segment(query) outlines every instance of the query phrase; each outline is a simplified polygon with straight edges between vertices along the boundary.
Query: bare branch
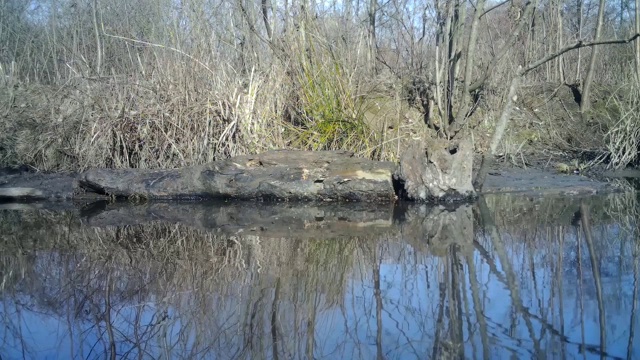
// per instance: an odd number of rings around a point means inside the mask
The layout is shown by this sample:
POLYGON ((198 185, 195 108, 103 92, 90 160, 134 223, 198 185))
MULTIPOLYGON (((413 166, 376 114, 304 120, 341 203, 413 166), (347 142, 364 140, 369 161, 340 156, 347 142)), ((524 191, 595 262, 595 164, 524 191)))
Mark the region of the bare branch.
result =
POLYGON ((624 44, 632 42, 640 37, 640 33, 637 33, 632 36, 628 38, 624 39, 610 39, 595 41, 585 42, 587 41, 576 41, 575 43, 568 45, 556 52, 548 55, 530 64, 522 70, 522 75, 526 75, 527 73, 569 51, 576 49, 595 46, 599 45, 616 44, 624 44))
MULTIPOLYGON (((635 53, 636 73, 637 81, 640 82, 640 41, 636 41, 635 46, 635 53)), ((640 34, 640 0, 635 0, 635 27, 636 35, 640 34)))
POLYGON ((532 0, 529 0, 525 5, 523 13, 519 20, 515 30, 511 35, 507 43, 503 45, 496 57, 492 60, 488 67, 484 72, 480 79, 470 85, 469 90, 471 92, 475 91, 481 88, 500 62, 500 61, 508 52, 513 46, 523 31, 526 24, 528 24, 530 20, 530 15, 532 12, 536 2, 532 0))
POLYGON ((98 25, 97 16, 98 8, 98 4, 97 0, 93 0, 92 7, 92 17, 94 29, 96 45, 96 60, 95 71, 98 78, 101 74, 102 60, 102 45, 99 32, 98 25))
MULTIPOLYGON (((494 70, 499 64, 516 42, 524 30, 537 3, 537 0, 529 0, 525 5, 523 15, 519 18, 515 29, 510 36, 507 42, 503 46, 487 67, 478 80, 470 84, 467 83, 468 79, 465 79, 465 100, 468 94, 480 89, 485 83, 494 70)), ((449 132, 450 136, 455 137, 464 127, 468 121, 469 117, 465 116, 454 123, 453 127, 449 132)))
POLYGON ((489 8, 480 15, 480 18, 484 16, 490 12, 512 1, 513 0, 505 0, 501 2, 500 2, 489 8))
POLYGON ((103 27, 102 32, 104 36, 112 38, 126 41, 137 44, 165 49, 175 52, 188 58, 196 63, 205 69, 212 74, 216 74, 209 66, 196 58, 188 54, 183 51, 176 48, 159 44, 144 41, 106 33, 103 27))
POLYGON ((262 0, 261 3, 261 8, 262 12, 263 20, 267 34, 267 39, 272 39, 272 32, 271 28, 269 24, 268 11, 268 7, 267 0, 262 0))

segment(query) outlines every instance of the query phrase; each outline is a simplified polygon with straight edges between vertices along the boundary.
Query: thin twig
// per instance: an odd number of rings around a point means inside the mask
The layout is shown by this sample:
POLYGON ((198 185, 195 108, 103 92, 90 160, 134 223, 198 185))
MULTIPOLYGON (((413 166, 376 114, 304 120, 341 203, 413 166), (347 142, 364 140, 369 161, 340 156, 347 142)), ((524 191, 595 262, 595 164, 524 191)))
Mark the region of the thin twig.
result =
POLYGON ((117 35, 108 34, 103 30, 104 37, 105 36, 131 42, 138 44, 166 49, 176 52, 188 58, 204 68, 211 73, 215 75, 214 71, 210 68, 204 63, 191 55, 188 54, 183 51, 173 47, 163 45, 135 39, 125 37, 117 35))

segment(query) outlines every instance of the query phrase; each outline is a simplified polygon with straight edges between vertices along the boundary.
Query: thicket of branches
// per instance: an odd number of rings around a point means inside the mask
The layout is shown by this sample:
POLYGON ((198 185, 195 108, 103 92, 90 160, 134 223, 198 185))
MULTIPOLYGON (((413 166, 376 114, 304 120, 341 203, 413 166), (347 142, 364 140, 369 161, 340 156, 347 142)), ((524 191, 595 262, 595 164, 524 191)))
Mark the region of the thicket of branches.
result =
MULTIPOLYGON (((511 79, 522 75, 524 82, 554 82, 573 86, 587 100, 591 82, 614 89, 638 82, 640 45, 611 45, 591 56, 597 47, 583 45, 607 39, 628 39, 638 32, 638 1, 550 0, 523 1, 399 0, 380 1, 240 0, 141 0, 134 2, 123 0, 4 0, 0 5, 0 74, 3 87, 0 111, 5 119, 0 126, 0 163, 27 163, 42 169, 79 169, 91 166, 130 167, 168 167, 195 164, 241 153, 261 151, 272 148, 332 149, 350 148, 361 156, 396 159, 404 140, 417 136, 453 136, 468 128, 473 129, 478 148, 487 149, 490 134, 503 108, 511 79), (528 66, 551 55, 557 55, 528 70, 528 66)), ((608 148, 635 148, 633 143, 608 148)), ((636 160, 631 154, 616 159, 636 160)), ((590 101, 579 104, 586 112, 590 101)))

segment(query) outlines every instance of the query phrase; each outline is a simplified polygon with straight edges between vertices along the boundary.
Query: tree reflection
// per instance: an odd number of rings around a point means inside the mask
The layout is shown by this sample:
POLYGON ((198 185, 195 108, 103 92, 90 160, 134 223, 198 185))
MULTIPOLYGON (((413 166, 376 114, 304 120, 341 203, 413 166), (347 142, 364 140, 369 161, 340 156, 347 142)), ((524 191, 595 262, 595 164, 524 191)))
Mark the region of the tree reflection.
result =
POLYGON ((592 233, 592 229, 590 223, 589 207, 583 202, 580 206, 581 222, 585 241, 587 245, 593 277, 595 287, 598 306, 600 342, 600 349, 604 355, 606 352, 606 318, 604 306, 603 293, 600 272, 600 263, 594 247, 594 241, 592 233))
POLYGON ((640 245, 635 207, 617 197, 579 200, 495 197, 483 199, 476 205, 454 208, 406 207, 391 231, 374 236, 343 238, 269 238, 257 235, 220 235, 214 231, 177 224, 159 223, 113 227, 89 227, 69 213, 0 212, 0 288, 2 321, 1 344, 11 358, 151 358, 292 359, 352 358, 356 359, 421 358, 556 358, 594 356, 632 359, 640 356, 636 333, 640 245))

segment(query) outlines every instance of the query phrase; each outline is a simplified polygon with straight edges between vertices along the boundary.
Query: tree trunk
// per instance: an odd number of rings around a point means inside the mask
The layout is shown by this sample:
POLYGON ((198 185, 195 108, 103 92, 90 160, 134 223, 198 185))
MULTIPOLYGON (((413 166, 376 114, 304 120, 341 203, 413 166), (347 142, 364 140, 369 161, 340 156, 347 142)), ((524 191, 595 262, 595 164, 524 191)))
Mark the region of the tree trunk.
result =
MULTIPOLYGON (((578 29, 577 40, 582 40, 582 31, 583 9, 583 0, 576 0, 577 4, 578 18, 578 29)), ((580 74, 581 64, 581 50, 580 47, 577 51, 577 60, 575 80, 577 83, 581 78, 580 74)))
POLYGON ((446 62, 443 61, 443 67, 446 63, 446 71, 447 75, 446 80, 445 102, 446 106, 446 117, 442 119, 442 127, 444 134, 448 134, 448 126, 453 123, 454 119, 453 110, 453 104, 455 100, 456 86, 455 79, 458 66, 458 52, 457 48, 460 28, 459 25, 459 2, 456 0, 450 0, 448 5, 446 26, 447 42, 448 46, 446 62))
MULTIPOLYGON (((637 80, 640 84, 640 39, 635 39, 635 56, 636 74, 637 80)), ((635 0, 635 33, 640 35, 640 0, 635 0)))
POLYGON ((377 0, 370 0, 368 12, 368 26, 369 56, 370 66, 371 70, 375 72, 376 66, 376 58, 377 54, 376 43, 376 20, 377 4, 377 0))
POLYGON ((269 5, 268 7, 267 0, 261 0, 261 6, 263 21, 265 26, 266 34, 267 32, 267 37, 271 42, 272 38, 272 32, 271 27, 269 22, 268 11, 269 5))
MULTIPOLYGON (((563 1, 557 0, 555 9, 556 13, 556 51, 560 50, 563 46, 563 20, 562 9, 563 1)), ((556 63, 556 68, 558 79, 561 83, 565 83, 564 62, 563 56, 558 56, 556 63)))
POLYGON ((446 78, 447 74, 445 70, 448 57, 443 52, 443 44, 445 44, 450 35, 450 24, 449 9, 452 3, 448 2, 446 6, 446 15, 443 14, 442 7, 438 0, 436 0, 436 6, 438 28, 436 36, 436 44, 434 62, 435 60, 435 82, 436 80, 435 93, 436 100, 438 107, 438 111, 442 128, 446 127, 446 122, 442 121, 448 116, 446 112, 447 106, 446 94, 443 91, 447 82, 446 78))
POLYGON ((465 62, 464 83, 464 88, 462 100, 460 104, 457 116, 461 116, 466 117, 468 113, 465 109, 470 96, 470 89, 472 73, 472 69, 474 64, 476 41, 477 43, 478 26, 479 20, 484 11, 485 4, 485 0, 478 0, 471 25, 468 42, 465 62))
POLYGON ((102 61, 102 47, 99 30, 97 18, 98 6, 97 0, 93 0, 92 13, 92 17, 95 35, 96 47, 96 59, 95 72, 98 77, 101 73, 102 61))
MULTIPOLYGON (((580 110, 583 112, 590 110, 591 102, 590 98, 591 94, 591 85, 593 81, 593 76, 595 69, 597 54, 598 46, 593 46, 592 51, 591 57, 585 80, 583 85, 581 102, 580 106, 580 110)), ((594 42, 600 40, 601 33, 603 24, 605 1, 604 0, 600 0, 599 5, 598 16, 595 33, 595 37, 594 42)))
POLYGON ((57 55, 58 45, 57 36, 58 28, 57 19, 58 5, 56 0, 53 0, 51 6, 52 4, 51 14, 52 18, 51 25, 51 29, 53 41, 51 48, 53 53, 54 59, 53 66, 54 64, 55 78, 56 82, 61 81, 61 75, 59 67, 58 54, 57 55))
POLYGON ((514 103, 517 99, 517 93, 520 81, 523 73, 521 68, 514 77, 511 82, 506 102, 493 134, 490 146, 489 154, 484 154, 480 168, 474 182, 474 186, 477 192, 481 192, 489 170, 494 162, 498 147, 501 141, 510 119, 514 103))

